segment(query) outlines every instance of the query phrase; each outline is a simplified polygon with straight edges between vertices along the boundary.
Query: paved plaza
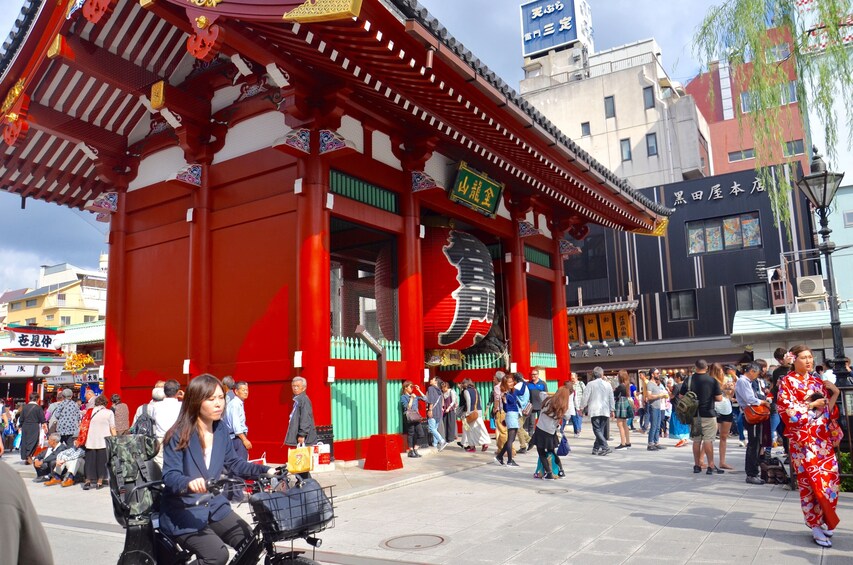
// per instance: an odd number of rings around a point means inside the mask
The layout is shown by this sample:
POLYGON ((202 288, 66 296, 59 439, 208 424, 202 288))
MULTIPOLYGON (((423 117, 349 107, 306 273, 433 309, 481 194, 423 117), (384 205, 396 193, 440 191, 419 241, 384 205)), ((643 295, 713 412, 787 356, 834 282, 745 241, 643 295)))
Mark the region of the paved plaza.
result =
MULTIPOLYGON (((323 546, 317 556, 323 563, 370 564, 393 562, 432 564, 576 564, 710 563, 847 564, 853 554, 853 493, 842 493, 838 507, 841 522, 830 550, 815 546, 804 524, 797 494, 775 485, 747 486, 743 470, 712 476, 693 474, 691 447, 674 448, 674 440, 663 440, 666 451, 647 452, 643 434, 633 435, 634 447, 603 457, 591 455, 592 435, 587 423, 581 438, 571 440, 573 451, 564 461, 567 477, 553 482, 532 479, 537 457, 532 453, 518 456, 518 469, 493 465, 491 453, 467 454, 455 446, 415 461, 404 457, 405 470, 378 472, 339 466, 335 472, 316 475, 322 484, 335 484, 337 512, 336 527, 323 533, 323 546)), ((108 490, 84 492, 78 487, 66 489, 38 485, 25 481, 51 540, 57 564, 115 564, 123 543, 122 529, 114 521, 108 490)), ((730 443, 729 464, 742 469, 744 449, 730 443)), ((247 516, 246 506, 237 510, 247 516)))

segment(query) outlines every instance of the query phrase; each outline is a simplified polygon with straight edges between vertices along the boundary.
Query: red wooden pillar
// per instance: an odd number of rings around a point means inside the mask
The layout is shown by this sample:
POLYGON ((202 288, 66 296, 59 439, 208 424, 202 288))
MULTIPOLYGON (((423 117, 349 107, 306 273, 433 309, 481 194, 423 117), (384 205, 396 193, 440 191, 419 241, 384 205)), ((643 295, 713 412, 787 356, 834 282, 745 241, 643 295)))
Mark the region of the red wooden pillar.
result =
POLYGON ((552 284, 552 330, 554 346, 554 351, 556 355, 557 367, 555 377, 560 385, 567 379, 570 373, 570 356, 568 346, 568 336, 566 302, 565 285, 565 273, 564 264, 560 248, 561 232, 552 231, 553 242, 552 255, 552 263, 554 274, 554 280, 552 284))
POLYGON ((122 378, 124 367, 124 357, 123 353, 125 325, 126 297, 125 291, 127 287, 126 274, 126 228, 127 206, 126 189, 118 190, 117 210, 113 213, 110 223, 107 289, 108 303, 105 322, 104 371, 105 390, 108 395, 122 394, 122 378))
POLYGON ((400 316, 399 321, 402 359, 405 363, 407 376, 416 382, 420 381, 424 366, 423 300, 423 293, 421 269, 420 222, 420 202, 408 188, 401 195, 401 208, 404 224, 404 232, 398 241, 399 305, 400 316))
POLYGON ((311 130, 311 156, 299 160, 299 172, 302 182, 302 190, 297 199, 297 316, 297 338, 298 350, 302 352, 302 365, 301 374, 308 382, 308 393, 312 400, 316 425, 331 425, 331 395, 327 382, 328 368, 330 364, 331 311, 330 306, 330 214, 326 207, 329 190, 329 167, 327 161, 319 157, 319 135, 316 129, 311 130))
POLYGON ((509 301, 508 310, 509 316, 511 361, 516 364, 516 370, 526 377, 529 373, 530 367, 530 351, 529 318, 526 282, 526 265, 523 242, 518 233, 518 221, 514 219, 514 225, 515 234, 509 242, 509 249, 511 261, 507 266, 507 279, 509 294, 509 301))
POLYGON ((34 391, 34 378, 28 378, 26 382, 24 400, 25 402, 29 402, 30 398, 30 394, 34 391))
POLYGON ((210 211, 211 205, 211 193, 209 183, 209 162, 202 163, 201 186, 195 189, 193 196, 193 208, 189 250, 188 321, 188 357, 190 361, 189 378, 208 371, 211 358, 211 309, 212 301, 210 211))

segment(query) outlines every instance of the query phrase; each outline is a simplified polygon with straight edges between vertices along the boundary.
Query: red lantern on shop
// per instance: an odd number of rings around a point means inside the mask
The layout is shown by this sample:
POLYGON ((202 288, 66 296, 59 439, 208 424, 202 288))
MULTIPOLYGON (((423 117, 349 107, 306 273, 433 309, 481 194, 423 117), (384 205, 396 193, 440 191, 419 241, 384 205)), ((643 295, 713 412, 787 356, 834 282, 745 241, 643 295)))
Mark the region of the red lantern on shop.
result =
POLYGON ((422 263, 425 349, 448 349, 463 350, 476 344, 489 332, 495 316, 495 276, 489 249, 479 240, 470 234, 447 228, 428 228, 422 244, 422 263))

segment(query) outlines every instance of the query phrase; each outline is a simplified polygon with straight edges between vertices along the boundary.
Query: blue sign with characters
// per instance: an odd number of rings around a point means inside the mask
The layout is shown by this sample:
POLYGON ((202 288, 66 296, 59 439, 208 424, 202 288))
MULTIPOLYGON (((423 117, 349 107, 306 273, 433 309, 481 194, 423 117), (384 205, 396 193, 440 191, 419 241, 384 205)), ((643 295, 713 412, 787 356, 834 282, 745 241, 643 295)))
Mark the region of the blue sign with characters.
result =
POLYGON ((523 56, 527 57, 554 49, 578 41, 577 21, 575 15, 575 0, 535 0, 521 6, 523 56))

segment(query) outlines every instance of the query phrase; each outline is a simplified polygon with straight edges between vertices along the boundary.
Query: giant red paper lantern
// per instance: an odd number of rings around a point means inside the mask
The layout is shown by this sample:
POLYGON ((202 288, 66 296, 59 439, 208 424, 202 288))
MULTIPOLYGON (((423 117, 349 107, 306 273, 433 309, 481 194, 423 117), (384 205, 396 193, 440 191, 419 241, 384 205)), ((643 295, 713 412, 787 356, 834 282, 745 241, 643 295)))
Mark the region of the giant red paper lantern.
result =
POLYGON ((495 316, 495 278, 492 260, 487 247, 471 234, 447 228, 428 228, 422 243, 422 268, 425 348, 430 349, 450 349, 463 350, 476 344, 489 332, 495 316))

